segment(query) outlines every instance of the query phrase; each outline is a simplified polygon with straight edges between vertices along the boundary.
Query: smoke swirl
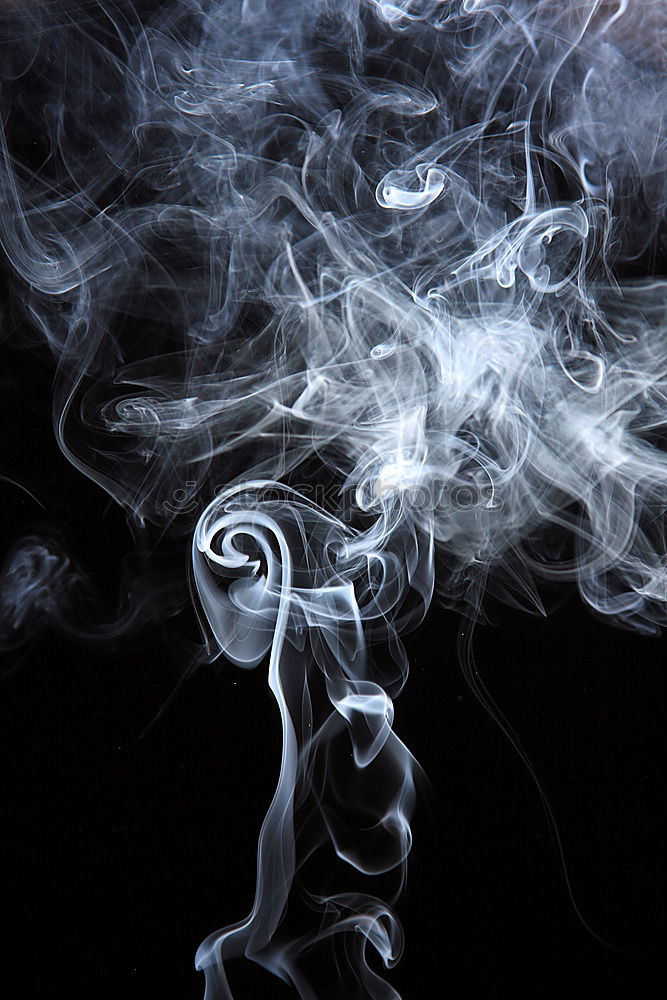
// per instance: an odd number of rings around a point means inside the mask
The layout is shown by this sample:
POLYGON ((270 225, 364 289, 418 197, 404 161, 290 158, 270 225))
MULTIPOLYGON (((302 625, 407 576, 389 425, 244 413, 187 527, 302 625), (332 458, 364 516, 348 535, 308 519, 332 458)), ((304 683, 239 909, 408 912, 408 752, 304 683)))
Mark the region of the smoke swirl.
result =
MULTIPOLYGON (((371 949, 388 968, 400 957, 402 936, 394 911, 410 846, 416 763, 393 729, 393 702, 408 678, 400 635, 420 622, 433 597, 479 620, 487 592, 524 607, 540 608, 544 581, 574 584, 593 610, 624 627, 653 632, 666 622, 667 396, 667 282, 633 274, 663 246, 667 182, 667 14, 659 1, 482 0, 184 0, 162 5, 23 2, 2 11, 2 128, 0 132, 0 238, 8 287, 4 332, 11 337, 19 323, 54 357, 54 432, 66 457, 123 508, 146 552, 153 538, 192 538, 192 594, 204 635, 200 658, 266 669, 283 727, 279 781, 259 837, 255 900, 247 918, 207 938, 196 957, 207 978, 207 1000, 231 996, 225 961, 244 954, 295 986, 299 996, 398 996, 374 968, 371 949), (368 891, 304 891, 311 925, 289 931, 296 886, 317 853, 331 852, 362 879, 398 872, 389 905, 368 891), (329 954, 340 983, 317 984, 307 970, 312 952, 329 954)), ((44 621, 65 630, 105 636, 131 628, 161 592, 140 579, 114 621, 82 625, 71 609, 86 581, 53 539, 30 536, 11 551, 2 578, 1 644, 11 648, 44 621)))

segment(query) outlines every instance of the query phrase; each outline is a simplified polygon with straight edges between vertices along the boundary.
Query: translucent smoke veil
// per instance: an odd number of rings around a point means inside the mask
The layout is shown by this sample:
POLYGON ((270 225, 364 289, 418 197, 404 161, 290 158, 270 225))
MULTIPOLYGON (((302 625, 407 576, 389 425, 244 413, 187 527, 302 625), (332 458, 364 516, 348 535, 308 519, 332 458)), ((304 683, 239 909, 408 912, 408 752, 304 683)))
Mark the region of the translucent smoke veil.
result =
MULTIPOLYGON (((67 459, 125 510, 139 547, 165 534, 193 544, 189 584, 204 636, 200 658, 265 670, 280 713, 283 739, 278 783, 259 838, 255 900, 248 917, 208 937, 197 954, 209 1000, 231 996, 226 961, 244 954, 293 985, 299 996, 399 996, 378 968, 399 960, 403 935, 394 911, 404 879, 418 766, 393 728, 393 701, 404 687, 409 665, 399 637, 421 622, 433 598, 479 621, 487 593, 528 609, 542 609, 541 584, 568 582, 597 613, 618 625, 653 633, 666 621, 667 581, 664 510, 667 504, 667 282, 632 275, 662 245, 667 197, 667 12, 660 0, 512 0, 508 2, 411 0, 181 0, 172 4, 26 2, 2 11, 2 132, 0 136, 0 236, 8 287, 7 337, 20 324, 54 356, 54 432, 67 459), (307 869, 318 852, 341 861, 341 891, 325 892, 307 883, 307 869), (395 873, 388 903, 365 888, 395 873)), ((12 647, 44 619, 65 630, 106 635, 131 628, 150 602, 143 577, 114 622, 84 626, 71 610, 80 577, 53 539, 30 536, 11 551, 2 578, 1 644, 12 647)))

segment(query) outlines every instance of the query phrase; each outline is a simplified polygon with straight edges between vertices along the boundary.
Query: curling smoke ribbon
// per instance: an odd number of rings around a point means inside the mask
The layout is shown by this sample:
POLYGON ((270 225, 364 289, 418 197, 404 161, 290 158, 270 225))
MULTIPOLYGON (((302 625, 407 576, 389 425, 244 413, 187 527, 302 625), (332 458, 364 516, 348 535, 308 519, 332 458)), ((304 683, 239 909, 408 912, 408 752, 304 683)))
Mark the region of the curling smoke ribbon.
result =
POLYGON ((325 932, 281 949, 272 945, 298 865, 294 833, 294 797, 299 786, 321 812, 321 824, 339 857, 365 874, 378 874, 404 864, 411 844, 410 820, 414 799, 413 758, 392 730, 393 708, 388 689, 398 692, 406 679, 406 663, 394 624, 400 617, 402 630, 422 618, 431 600, 433 585, 432 541, 417 532, 396 496, 385 497, 368 529, 355 532, 298 493, 275 482, 260 482, 233 489, 216 499, 201 516, 193 543, 193 566, 197 592, 218 649, 239 666, 254 667, 268 655, 268 682, 280 709, 283 744, 278 784, 260 833, 255 902, 246 921, 212 935, 199 950, 197 962, 218 985, 225 974, 220 960, 243 953, 296 981, 295 955, 333 934, 351 934, 374 946, 388 966, 398 957, 399 928, 389 908, 365 895, 319 901, 323 909, 335 903, 336 917, 325 932), (316 756, 343 728, 347 734, 355 766, 362 773, 381 766, 384 779, 380 796, 373 788, 363 806, 376 808, 367 842, 346 828, 327 801, 327 789, 318 797, 305 779, 316 756), (373 626, 374 639, 391 643, 397 663, 394 674, 381 676, 366 653, 365 629, 373 626), (317 722, 310 697, 313 668, 324 680, 331 712, 317 722), (418 600, 406 609, 409 590, 418 600))

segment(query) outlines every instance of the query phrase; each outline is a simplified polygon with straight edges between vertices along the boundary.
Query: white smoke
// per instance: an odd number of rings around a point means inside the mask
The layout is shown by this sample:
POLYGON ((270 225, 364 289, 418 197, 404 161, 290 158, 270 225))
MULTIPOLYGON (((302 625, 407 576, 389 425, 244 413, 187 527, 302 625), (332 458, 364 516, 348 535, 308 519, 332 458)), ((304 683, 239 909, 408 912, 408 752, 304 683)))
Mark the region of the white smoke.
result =
MULTIPOLYGON (((618 624, 652 632, 666 621, 667 581, 664 510, 667 504, 667 282, 630 276, 661 244, 667 195, 667 14, 659 0, 462 2, 350 0, 183 0, 137 13, 130 4, 25 3, 4 16, 3 102, 10 110, 0 152, 0 240, 12 278, 14 306, 51 350, 56 364, 54 427, 64 454, 126 510, 137 532, 194 533, 192 577, 209 659, 223 654, 242 667, 265 665, 282 720, 283 748, 278 786, 260 834, 255 901, 248 918, 211 936, 198 951, 210 999, 231 995, 223 961, 243 953, 293 984, 303 999, 324 995, 303 968, 306 954, 343 940, 350 981, 325 995, 397 997, 366 957, 372 947, 389 967, 400 955, 401 933, 391 907, 365 892, 311 893, 312 927, 286 938, 282 928, 296 875, 314 852, 330 850, 363 875, 403 871, 409 849, 416 763, 393 730, 393 702, 408 674, 399 635, 421 621, 436 585, 443 602, 478 618, 487 590, 520 605, 540 607, 540 581, 574 582, 586 602, 618 624), (373 663, 371 645, 386 645, 395 668, 373 663)), ((39 616, 69 629, 57 599, 71 575, 67 558, 47 540, 30 538, 11 555, 3 579, 5 642, 39 616)), ((128 628, 136 612, 119 613, 116 629, 128 628)))

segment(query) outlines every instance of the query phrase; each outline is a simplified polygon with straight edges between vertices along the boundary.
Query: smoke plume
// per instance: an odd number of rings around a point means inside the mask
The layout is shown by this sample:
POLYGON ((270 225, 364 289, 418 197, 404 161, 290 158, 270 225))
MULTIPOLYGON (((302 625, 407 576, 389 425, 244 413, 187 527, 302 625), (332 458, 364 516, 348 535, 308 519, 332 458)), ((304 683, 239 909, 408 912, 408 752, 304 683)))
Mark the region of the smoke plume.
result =
MULTIPOLYGON (((418 765, 393 728, 393 704, 409 674, 400 635, 420 624, 433 598, 479 621, 487 594, 527 609, 541 609, 543 583, 570 584, 595 612, 624 627, 653 633, 666 621, 667 391, 667 282, 641 276, 664 243, 667 196, 667 13, 660 0, 393 0, 191 0, 145 4, 25 1, 4 6, 1 17, 0 239, 7 289, 3 335, 23 335, 53 358, 53 427, 63 455, 125 511, 140 550, 166 535, 193 547, 188 583, 203 632, 199 662, 225 657, 241 668, 265 670, 283 726, 279 778, 258 841, 255 900, 246 918, 209 936, 196 954, 210 1000, 231 996, 227 960, 245 955, 292 985, 299 997, 398 997, 387 971, 400 957, 403 935, 395 912, 409 854, 418 765), (308 882, 309 866, 319 856, 334 859, 340 890, 308 882)), ((178 587, 138 574, 115 615, 101 613, 83 573, 49 534, 24 538, 9 553, 1 581, 0 639, 11 648, 43 624, 99 639, 128 630, 143 616, 173 613, 178 587)))

